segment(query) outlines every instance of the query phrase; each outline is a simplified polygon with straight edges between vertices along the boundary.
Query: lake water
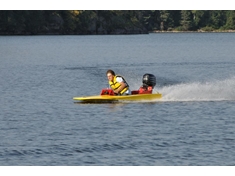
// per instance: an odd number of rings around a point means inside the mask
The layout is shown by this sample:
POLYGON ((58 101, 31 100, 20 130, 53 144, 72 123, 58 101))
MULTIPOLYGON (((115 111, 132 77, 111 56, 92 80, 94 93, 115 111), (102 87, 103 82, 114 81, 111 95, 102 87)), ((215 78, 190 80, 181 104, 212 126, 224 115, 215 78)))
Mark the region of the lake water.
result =
POLYGON ((18 166, 57 165, 75 166, 110 165, 178 166, 199 165, 235 165, 235 43, 235 33, 159 33, 146 35, 74 36, 0 36, 0 165, 18 166), (147 102, 104 104, 80 104, 73 101, 73 96, 85 96, 99 94, 102 88, 109 87, 105 73, 108 69, 112 69, 117 73, 123 75, 133 91, 141 86, 142 74, 151 73, 157 77, 157 84, 154 90, 163 94, 162 100, 147 102))

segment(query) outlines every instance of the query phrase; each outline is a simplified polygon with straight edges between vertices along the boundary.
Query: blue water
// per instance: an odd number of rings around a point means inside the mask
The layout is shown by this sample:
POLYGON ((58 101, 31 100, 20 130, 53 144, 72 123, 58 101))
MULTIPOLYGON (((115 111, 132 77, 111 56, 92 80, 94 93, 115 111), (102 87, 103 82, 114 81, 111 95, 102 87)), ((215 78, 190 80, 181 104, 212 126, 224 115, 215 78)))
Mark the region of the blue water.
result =
POLYGON ((138 35, 84 36, 0 36, 0 165, 18 166, 33 165, 67 165, 71 166, 92 165, 152 165, 158 166, 193 165, 235 165, 235 88, 235 33, 161 33, 160 34, 138 35), (110 104, 82 104, 74 103, 73 97, 99 94, 102 88, 108 87, 107 79, 105 74, 107 69, 111 69, 125 77, 132 90, 138 89, 141 84, 143 74, 148 73, 154 74, 158 80, 154 91, 162 93, 163 97, 161 101, 110 104))

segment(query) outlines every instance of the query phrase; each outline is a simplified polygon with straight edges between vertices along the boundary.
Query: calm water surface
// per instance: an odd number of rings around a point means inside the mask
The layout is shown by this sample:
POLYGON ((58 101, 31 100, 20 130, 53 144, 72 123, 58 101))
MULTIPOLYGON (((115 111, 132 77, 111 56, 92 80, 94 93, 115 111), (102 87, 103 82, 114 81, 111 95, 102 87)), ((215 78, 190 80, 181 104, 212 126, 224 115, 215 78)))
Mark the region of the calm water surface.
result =
POLYGON ((157 165, 235 165, 235 72, 235 33, 177 33, 169 34, 90 36, 0 36, 0 155, 0 165, 76 165, 157 165), (99 94, 102 88, 108 87, 105 73, 108 68, 124 76, 133 90, 140 87, 143 73, 153 73, 157 78, 157 85, 154 90, 163 94, 162 100, 150 102, 122 103, 112 104, 82 104, 74 103, 73 97, 99 94))

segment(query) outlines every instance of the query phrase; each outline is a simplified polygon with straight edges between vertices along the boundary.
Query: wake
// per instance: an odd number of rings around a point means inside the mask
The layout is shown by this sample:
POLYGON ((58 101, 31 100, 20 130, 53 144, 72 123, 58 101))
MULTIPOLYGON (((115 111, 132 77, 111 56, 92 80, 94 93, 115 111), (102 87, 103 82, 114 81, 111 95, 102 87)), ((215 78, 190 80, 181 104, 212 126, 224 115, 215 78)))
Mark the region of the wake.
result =
POLYGON ((162 97, 162 101, 225 101, 223 100, 230 101, 234 101, 235 99, 235 77, 233 77, 228 79, 222 80, 215 80, 208 82, 200 82, 184 83, 157 88, 155 89, 160 93, 162 93, 163 99, 162 97))

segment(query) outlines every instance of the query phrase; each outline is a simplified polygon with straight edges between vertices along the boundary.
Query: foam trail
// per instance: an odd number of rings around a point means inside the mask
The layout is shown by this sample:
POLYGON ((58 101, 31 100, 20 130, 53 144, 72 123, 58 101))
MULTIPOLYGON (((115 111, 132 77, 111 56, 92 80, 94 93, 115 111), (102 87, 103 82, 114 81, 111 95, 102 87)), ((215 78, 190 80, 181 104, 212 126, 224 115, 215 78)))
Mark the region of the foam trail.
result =
POLYGON ((234 101, 235 99, 235 77, 233 77, 228 79, 222 80, 217 80, 209 82, 203 82, 183 83, 164 87, 160 88, 157 89, 158 92, 162 93, 163 96, 162 101, 224 101, 222 100, 234 101))

